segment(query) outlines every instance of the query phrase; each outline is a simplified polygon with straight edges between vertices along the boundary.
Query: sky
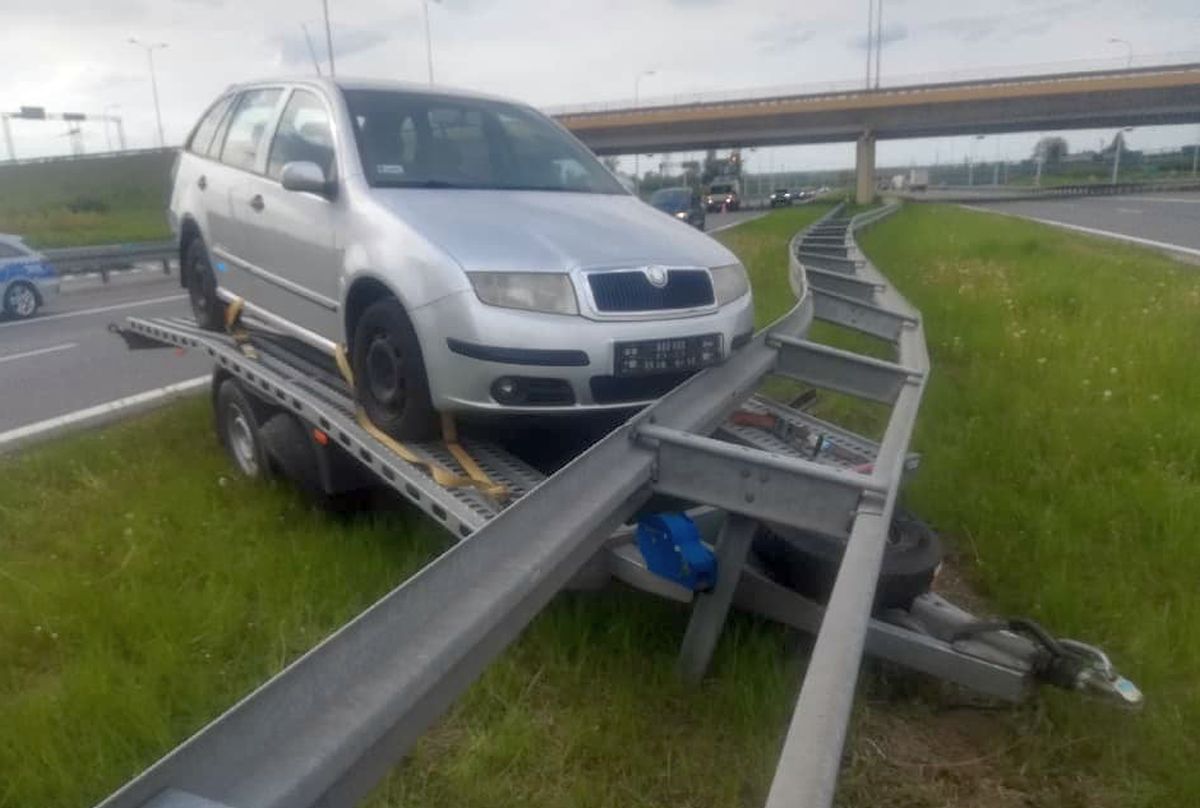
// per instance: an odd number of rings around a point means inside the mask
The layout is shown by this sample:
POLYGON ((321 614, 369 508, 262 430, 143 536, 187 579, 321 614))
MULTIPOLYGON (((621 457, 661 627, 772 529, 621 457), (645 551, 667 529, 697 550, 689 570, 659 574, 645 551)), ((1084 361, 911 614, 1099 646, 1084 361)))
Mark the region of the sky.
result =
MULTIPOLYGON (((673 95, 864 80, 868 0, 429 0, 436 83, 517 98, 541 107, 631 99, 636 87, 643 99, 673 95)), ((155 146, 157 138, 146 52, 127 40, 168 45, 154 53, 166 142, 178 145, 204 109, 228 84, 256 78, 313 73, 314 67, 302 26, 307 26, 323 70, 326 53, 320 0, 0 0, 0 52, 6 55, 0 78, 0 110, 35 104, 53 112, 109 113, 121 116, 130 147, 155 146)), ((1200 59, 1200 5, 1193 0, 997 0, 983 4, 928 0, 884 0, 881 81, 891 83, 1043 65, 1051 69, 1125 64, 1128 48, 1110 38, 1127 40, 1136 64, 1200 59)), ((338 75, 427 81, 422 0, 329 0, 338 75)), ((990 136, 981 142, 968 137, 880 142, 876 155, 879 166, 929 163, 1024 158, 1042 133, 990 136)), ((745 157, 750 171, 839 168, 853 165, 853 143, 757 149, 745 157)), ((68 153, 70 147, 63 123, 12 122, 18 157, 68 153)), ((1126 135, 1131 149, 1157 149, 1197 142, 1200 124, 1187 127, 1145 127, 1126 135)), ((87 151, 103 151, 116 134, 94 122, 83 127, 87 151)), ((1113 131, 1064 132, 1073 151, 1095 147, 1113 131)))

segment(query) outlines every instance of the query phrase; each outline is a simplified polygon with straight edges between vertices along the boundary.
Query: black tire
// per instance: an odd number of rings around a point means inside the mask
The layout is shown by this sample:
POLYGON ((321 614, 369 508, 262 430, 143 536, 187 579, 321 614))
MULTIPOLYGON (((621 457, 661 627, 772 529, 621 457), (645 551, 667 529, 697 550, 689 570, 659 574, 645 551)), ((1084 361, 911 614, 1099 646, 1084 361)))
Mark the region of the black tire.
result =
POLYGON ((271 463, 260 431, 259 410, 235 379, 227 379, 219 385, 214 401, 216 427, 219 440, 242 475, 252 479, 265 479, 271 476, 271 463))
MULTIPOLYGON (((754 551, 767 572, 777 582, 820 603, 827 603, 844 549, 844 542, 808 532, 780 526, 764 527, 754 541, 754 551)), ((916 597, 928 591, 943 557, 942 545, 936 533, 927 523, 898 508, 893 518, 875 596, 874 609, 875 613, 891 608, 907 608, 916 597)))
POLYGON ((198 326, 206 330, 219 331, 224 330, 225 304, 218 296, 215 277, 206 248, 202 240, 198 236, 189 243, 186 256, 187 287, 193 314, 198 326))
POLYGON ((372 422, 397 440, 424 440, 436 436, 438 419, 432 406, 425 367, 417 335, 401 304, 395 298, 383 298, 369 305, 354 325, 351 358, 357 398, 372 422))
POLYGON ((4 294, 3 307, 4 312, 10 319, 23 320, 34 316, 41 304, 41 300, 35 287, 31 284, 24 281, 16 281, 9 285, 4 294))

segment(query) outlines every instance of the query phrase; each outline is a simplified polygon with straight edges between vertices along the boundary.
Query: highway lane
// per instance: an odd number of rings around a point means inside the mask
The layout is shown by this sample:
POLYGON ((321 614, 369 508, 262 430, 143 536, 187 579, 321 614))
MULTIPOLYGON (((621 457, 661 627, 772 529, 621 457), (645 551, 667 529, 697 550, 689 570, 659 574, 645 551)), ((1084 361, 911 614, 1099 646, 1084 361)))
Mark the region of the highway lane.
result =
POLYGON ((740 210, 735 212, 719 213, 707 213, 705 221, 705 232, 717 232, 748 220, 762 216, 766 212, 759 210, 740 210))
POLYGON ((186 315, 191 311, 176 278, 163 278, 132 284, 120 284, 60 296, 38 316, 28 321, 0 321, 0 432, 44 420, 206 374, 210 365, 198 355, 178 355, 171 349, 130 352, 119 338, 106 332, 107 325, 132 314, 148 316, 186 315))
POLYGON ((1139 239, 1145 239, 1190 250, 1200 250, 1200 193, 1192 192, 1174 193, 1169 192, 1160 194, 1064 198, 1060 199, 984 202, 972 203, 972 207, 1047 220, 1077 227, 1084 227, 1139 239))

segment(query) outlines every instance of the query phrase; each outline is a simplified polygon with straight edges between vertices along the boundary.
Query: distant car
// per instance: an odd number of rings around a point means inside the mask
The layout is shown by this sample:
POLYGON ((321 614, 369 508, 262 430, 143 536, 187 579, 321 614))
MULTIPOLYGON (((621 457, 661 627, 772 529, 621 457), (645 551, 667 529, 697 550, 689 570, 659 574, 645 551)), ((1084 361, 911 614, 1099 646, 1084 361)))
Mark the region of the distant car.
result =
POLYGON ((699 229, 704 231, 706 220, 706 214, 698 193, 687 187, 680 186, 659 189, 653 193, 649 199, 650 205, 683 221, 699 229))
POLYGON ((634 196, 572 134, 529 106, 480 95, 407 84, 309 78, 232 86, 215 102, 185 141, 176 165, 169 215, 182 259, 181 279, 200 325, 221 330, 226 306, 236 300, 245 316, 349 363, 357 399, 374 425, 400 439, 419 440, 438 434, 437 413, 563 415, 638 407, 655 400, 696 370, 725 361, 754 332, 753 305, 747 272, 735 255, 714 239, 671 221, 634 196))
POLYGON ((19 236, 0 234, 0 300, 4 314, 13 319, 28 319, 59 292, 59 278, 53 266, 39 253, 25 245, 19 236))
POLYGON ((792 193, 786 189, 776 189, 770 194, 769 203, 772 208, 791 205, 794 197, 792 193))
POLYGON ((740 202, 737 182, 718 182, 711 185, 705 199, 705 207, 708 212, 715 212, 723 210, 734 211, 740 209, 740 202))

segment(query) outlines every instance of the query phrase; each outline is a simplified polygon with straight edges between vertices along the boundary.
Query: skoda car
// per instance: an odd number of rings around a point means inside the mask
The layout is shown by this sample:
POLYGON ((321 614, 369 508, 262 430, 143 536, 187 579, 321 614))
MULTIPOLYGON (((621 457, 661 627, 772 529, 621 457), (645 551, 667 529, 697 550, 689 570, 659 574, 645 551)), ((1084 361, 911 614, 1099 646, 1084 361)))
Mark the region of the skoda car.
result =
POLYGON ((169 218, 179 240, 183 282, 200 325, 221 329, 225 305, 240 298, 249 317, 333 355, 345 350, 360 402, 374 423, 399 438, 418 438, 432 433, 437 413, 567 413, 638 406, 654 400, 695 370, 724 360, 752 335, 753 321, 748 276, 736 257, 714 240, 640 202, 568 131, 527 105, 485 96, 392 83, 303 78, 232 86, 209 108, 187 139, 175 169, 169 218))
POLYGON ((10 319, 26 319, 33 316, 36 312, 58 293, 60 281, 55 269, 38 253, 25 245, 18 236, 0 234, 0 311, 10 319))

